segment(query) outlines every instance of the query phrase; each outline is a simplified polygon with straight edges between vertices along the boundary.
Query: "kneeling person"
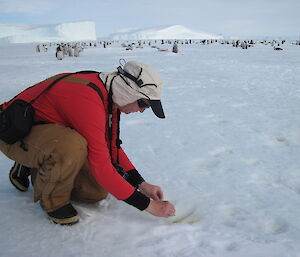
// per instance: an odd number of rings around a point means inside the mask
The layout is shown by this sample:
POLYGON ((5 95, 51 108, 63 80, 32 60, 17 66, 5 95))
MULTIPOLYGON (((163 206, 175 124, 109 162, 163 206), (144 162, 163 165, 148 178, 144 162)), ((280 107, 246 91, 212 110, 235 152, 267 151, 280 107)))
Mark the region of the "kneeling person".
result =
POLYGON ((161 217, 167 217, 175 215, 175 208, 169 201, 163 201, 163 192, 160 187, 146 182, 133 165, 122 148, 119 136, 120 132, 120 113, 144 112, 146 108, 151 108, 155 115, 160 118, 165 118, 160 99, 163 84, 159 74, 152 68, 142 63, 134 62, 128 62, 122 67, 118 67, 117 72, 108 73, 87 71, 67 74, 59 74, 45 80, 27 89, 8 102, 2 104, 1 109, 5 110, 14 100, 21 99, 29 102, 33 99, 37 99, 32 104, 35 110, 35 124, 27 136, 13 144, 7 144, 0 139, 0 149, 6 156, 15 161, 9 176, 11 182, 18 189, 25 192, 28 188, 30 174, 34 190, 34 201, 39 201, 49 218, 56 223, 66 225, 77 223, 79 219, 78 213, 71 203, 72 199, 87 202, 96 202, 106 198, 108 193, 140 210, 145 210, 153 215, 161 217))

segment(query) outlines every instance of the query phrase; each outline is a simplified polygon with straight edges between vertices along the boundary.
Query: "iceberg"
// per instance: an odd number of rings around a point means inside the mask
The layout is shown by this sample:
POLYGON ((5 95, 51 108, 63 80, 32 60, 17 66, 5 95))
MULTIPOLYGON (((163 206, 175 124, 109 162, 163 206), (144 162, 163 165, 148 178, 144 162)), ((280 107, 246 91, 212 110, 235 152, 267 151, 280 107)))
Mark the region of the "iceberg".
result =
POLYGON ((187 28, 181 25, 172 25, 174 26, 145 29, 137 30, 127 30, 114 33, 109 36, 114 40, 132 40, 153 39, 222 39, 224 37, 208 33, 195 31, 187 28))
POLYGON ((38 25, 19 23, 0 23, 0 43, 31 43, 35 42, 39 43, 50 42, 65 42, 93 40, 93 41, 97 39, 96 34, 96 26, 95 22, 87 21, 82 22, 74 22, 58 24, 42 25, 38 25))

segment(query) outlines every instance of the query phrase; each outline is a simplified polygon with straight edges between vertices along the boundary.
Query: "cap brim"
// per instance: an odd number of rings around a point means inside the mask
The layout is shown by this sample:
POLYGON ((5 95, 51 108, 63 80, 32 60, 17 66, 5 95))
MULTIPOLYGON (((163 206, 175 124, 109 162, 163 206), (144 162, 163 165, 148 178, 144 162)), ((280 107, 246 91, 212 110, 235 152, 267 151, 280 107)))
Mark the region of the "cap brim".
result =
POLYGON ((160 118, 165 118, 164 112, 162 106, 161 101, 159 100, 150 100, 149 103, 150 101, 151 108, 155 115, 160 118))

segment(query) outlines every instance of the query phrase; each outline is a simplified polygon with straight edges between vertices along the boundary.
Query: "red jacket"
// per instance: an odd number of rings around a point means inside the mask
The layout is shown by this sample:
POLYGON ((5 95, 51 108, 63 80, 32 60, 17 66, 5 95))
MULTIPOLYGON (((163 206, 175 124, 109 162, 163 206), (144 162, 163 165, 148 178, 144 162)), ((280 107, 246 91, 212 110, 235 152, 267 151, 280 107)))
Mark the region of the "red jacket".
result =
MULTIPOLYGON (((35 120, 60 124, 74 129, 82 135, 88 142, 88 159, 91 171, 97 182, 99 184, 118 199, 123 200, 129 198, 134 192, 135 188, 131 185, 118 174, 112 164, 109 146, 107 122, 108 108, 108 94, 97 73, 89 74, 77 74, 73 76, 85 79, 93 83, 98 86, 102 93, 104 98, 104 104, 95 90, 83 84, 65 81, 61 80, 45 93, 41 95, 33 105, 35 110, 35 120)), ((53 81, 43 81, 38 84, 21 93, 16 99, 20 98, 28 102, 38 95, 44 89, 53 81)), ((112 159, 115 163, 117 156, 117 149, 116 145, 117 131, 117 110, 114 110, 113 117, 112 159)), ((119 150, 119 162, 126 172, 135 168, 121 147, 119 150)), ((4 103, 4 110, 8 104, 4 103)))

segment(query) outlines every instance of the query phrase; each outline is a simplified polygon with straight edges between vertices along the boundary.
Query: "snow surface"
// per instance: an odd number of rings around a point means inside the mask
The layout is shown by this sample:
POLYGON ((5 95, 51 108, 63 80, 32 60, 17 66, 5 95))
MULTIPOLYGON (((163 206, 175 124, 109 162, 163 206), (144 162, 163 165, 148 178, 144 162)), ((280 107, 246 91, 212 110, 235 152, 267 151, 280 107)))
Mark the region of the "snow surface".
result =
POLYGON ((106 257, 178 257, 300 257, 300 118, 299 114, 300 100, 299 82, 300 78, 300 47, 286 43, 283 51, 274 51, 271 46, 259 45, 245 50, 227 45, 180 45, 178 54, 164 52, 148 47, 126 51, 117 44, 106 48, 100 47, 86 49, 79 58, 67 57, 60 61, 55 58, 55 47, 50 48, 48 52, 35 53, 35 44, 4 45, 0 47, 0 70, 1 102, 8 99, 26 87, 56 73, 76 71, 86 69, 110 71, 117 67, 120 58, 144 62, 156 68, 164 78, 165 86, 162 100, 167 118, 163 120, 157 119, 150 111, 122 116, 121 134, 126 152, 148 182, 162 186, 166 198, 176 205, 177 215, 169 219, 153 217, 111 197, 97 204, 74 203, 81 216, 80 223, 70 228, 52 224, 41 209, 38 203, 33 203, 33 188, 24 193, 16 191, 8 180, 8 172, 13 163, 1 154, 0 191, 0 257, 69 257, 73 256, 106 257))
POLYGON ((0 43, 20 43, 43 42, 80 41, 85 40, 96 40, 96 27, 95 22, 86 21, 84 22, 74 22, 58 24, 44 25, 36 25, 20 23, 0 23, 0 43))
POLYGON ((114 40, 130 40, 135 39, 133 40, 146 39, 222 39, 222 36, 219 36, 203 32, 194 31, 185 27, 181 25, 174 25, 172 26, 156 28, 142 29, 124 31, 120 31, 116 33, 110 34, 110 38, 114 40))

